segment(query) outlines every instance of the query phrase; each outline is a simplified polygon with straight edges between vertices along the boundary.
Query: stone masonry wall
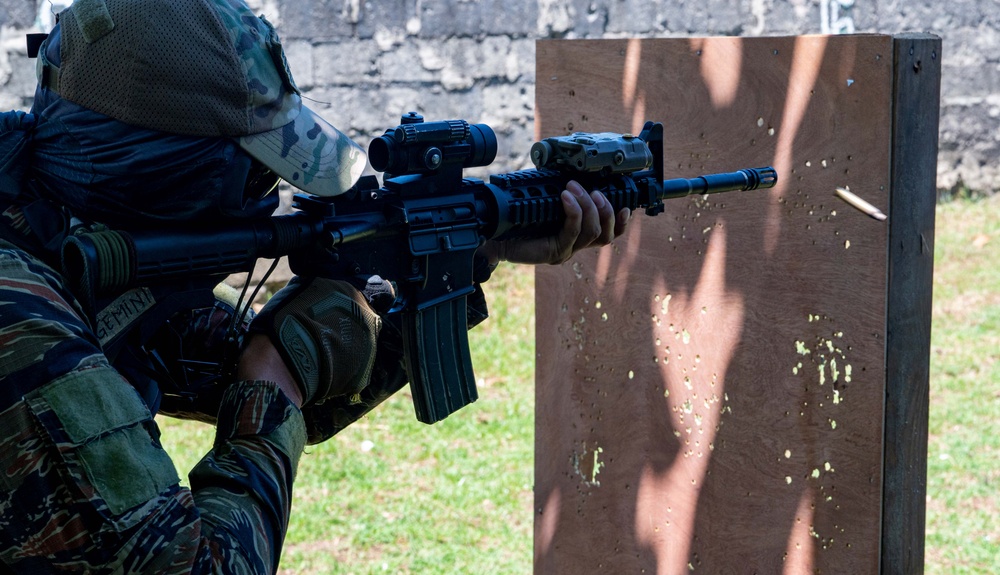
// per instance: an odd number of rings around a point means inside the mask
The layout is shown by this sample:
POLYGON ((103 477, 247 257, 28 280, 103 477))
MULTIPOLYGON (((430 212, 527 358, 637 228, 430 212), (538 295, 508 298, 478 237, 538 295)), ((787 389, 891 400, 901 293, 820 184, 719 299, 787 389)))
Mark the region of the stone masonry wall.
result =
MULTIPOLYGON (((398 123, 399 115, 414 109, 430 120, 461 118, 490 125, 498 132, 500 151, 489 173, 529 167, 527 152, 533 140, 534 40, 541 38, 680 37, 699 35, 753 36, 865 32, 930 32, 943 37, 943 71, 938 188, 991 192, 1000 189, 1000 11, 995 0, 781 0, 670 0, 567 0, 250 0, 250 5, 278 27, 297 83, 312 106, 362 144, 398 123)), ((34 85, 34 65, 25 55, 24 32, 47 30, 65 0, 0 0, 0 110, 29 107, 34 85)))

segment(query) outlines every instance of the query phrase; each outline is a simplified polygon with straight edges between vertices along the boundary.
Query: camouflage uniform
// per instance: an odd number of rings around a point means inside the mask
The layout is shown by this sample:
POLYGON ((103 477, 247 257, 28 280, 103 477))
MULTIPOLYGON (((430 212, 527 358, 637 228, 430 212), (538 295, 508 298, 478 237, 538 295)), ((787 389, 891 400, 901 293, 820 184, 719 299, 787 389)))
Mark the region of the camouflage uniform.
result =
POLYGON ((4 429, 0 444, 0 559, 19 573, 75 572, 98 573, 194 573, 209 572, 268 573, 276 570, 288 518, 295 469, 305 441, 305 427, 301 413, 272 382, 250 381, 230 385, 223 395, 213 449, 190 473, 191 490, 179 486, 174 466, 158 440, 159 432, 150 410, 131 384, 110 366, 84 313, 57 273, 41 261, 5 241, 0 241, 0 429, 4 429))
MULTIPOLYGON (((60 14, 60 22, 38 52, 39 84, 30 120, 21 113, 0 117, 0 201, 0 209, 18 205, 0 218, 0 527, 0 567, 19 573, 128 573, 275 572, 289 516, 292 481, 308 434, 302 412, 271 382, 247 381, 231 384, 220 394, 215 445, 189 474, 191 490, 179 486, 175 468, 160 444, 154 416, 162 397, 157 385, 143 386, 100 341, 96 322, 56 271, 61 235, 72 221, 67 214, 113 227, 204 223, 259 217, 268 205, 248 206, 244 187, 252 157, 297 188, 319 195, 338 195, 355 182, 366 162, 360 147, 302 104, 274 28, 239 0, 104 0, 77 3, 60 14), (29 227, 43 240, 30 246, 8 232, 29 227)), ((326 413, 318 428, 334 432, 354 419, 326 413)), ((390 393, 389 389, 363 397, 369 407, 390 393)), ((397 374, 392 392, 406 382, 397 374)))

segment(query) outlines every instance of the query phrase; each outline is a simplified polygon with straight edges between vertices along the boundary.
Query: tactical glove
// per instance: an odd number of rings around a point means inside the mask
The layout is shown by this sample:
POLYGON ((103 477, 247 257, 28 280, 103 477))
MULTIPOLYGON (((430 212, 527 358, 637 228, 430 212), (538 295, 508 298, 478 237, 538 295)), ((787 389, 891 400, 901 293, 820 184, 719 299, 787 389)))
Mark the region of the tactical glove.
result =
POLYGON ((331 398, 321 404, 304 407, 302 411, 305 419, 307 431, 307 443, 311 445, 324 442, 362 417, 398 391, 408 383, 403 355, 402 340, 392 321, 386 320, 378 339, 375 361, 369 385, 356 395, 331 398))
POLYGON ((304 406, 320 403, 329 398, 355 395, 369 384, 382 320, 363 295, 348 282, 319 278, 295 277, 268 301, 251 323, 249 332, 266 334, 280 354, 300 387, 304 406))

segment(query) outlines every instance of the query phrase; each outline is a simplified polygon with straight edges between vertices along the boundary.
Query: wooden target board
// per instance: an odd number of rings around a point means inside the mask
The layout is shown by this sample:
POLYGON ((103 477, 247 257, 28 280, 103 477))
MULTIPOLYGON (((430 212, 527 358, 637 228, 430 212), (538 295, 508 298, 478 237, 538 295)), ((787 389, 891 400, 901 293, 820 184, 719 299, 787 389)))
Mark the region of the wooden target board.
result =
POLYGON ((929 328, 940 40, 931 36, 856 36, 540 41, 536 53, 536 130, 539 137, 581 132, 639 132, 647 119, 665 124, 664 177, 690 177, 748 167, 775 166, 780 178, 775 189, 674 199, 658 217, 635 214, 625 235, 606 248, 580 253, 563 266, 538 268, 536 278, 537 319, 535 541, 535 573, 846 573, 911 572, 922 567, 923 501, 926 472, 926 371, 929 328), (882 221, 836 196, 838 188, 850 190, 889 217, 882 221))

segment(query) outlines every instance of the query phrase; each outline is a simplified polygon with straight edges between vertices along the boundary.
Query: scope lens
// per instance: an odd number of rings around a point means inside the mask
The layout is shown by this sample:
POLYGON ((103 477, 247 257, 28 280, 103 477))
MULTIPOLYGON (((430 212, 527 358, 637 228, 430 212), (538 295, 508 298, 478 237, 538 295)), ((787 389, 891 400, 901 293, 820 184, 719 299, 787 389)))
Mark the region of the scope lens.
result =
POLYGON ((483 124, 473 124, 469 126, 470 131, 468 142, 471 146, 470 156, 463 165, 465 167, 473 167, 486 166, 492 163, 495 159, 497 151, 497 141, 495 133, 490 126, 483 124))
POLYGON ((389 171, 390 167, 390 161, 392 157, 392 143, 387 136, 380 136, 372 140, 369 145, 368 154, 371 165, 376 171, 381 172, 389 171))

